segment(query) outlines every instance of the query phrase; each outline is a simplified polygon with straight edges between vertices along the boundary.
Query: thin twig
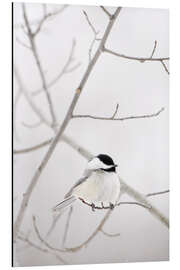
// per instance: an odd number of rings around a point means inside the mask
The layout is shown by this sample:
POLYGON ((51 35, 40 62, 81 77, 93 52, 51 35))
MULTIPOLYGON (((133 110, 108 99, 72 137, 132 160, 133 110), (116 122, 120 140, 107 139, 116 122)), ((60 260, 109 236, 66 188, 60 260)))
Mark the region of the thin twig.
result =
MULTIPOLYGON (((44 16, 48 17, 46 18, 48 19, 52 18, 61 13, 69 6, 67 5, 62 5, 64 6, 60 9, 56 10, 52 12, 47 13, 45 14, 44 12, 44 16)), ((29 23, 31 26, 38 25, 39 25, 42 19, 38 20, 40 19, 36 20, 34 20, 29 22, 29 23)), ((17 29, 22 29, 26 27, 21 23, 20 24, 18 23, 14 25, 14 28, 17 29)))
POLYGON ((138 61, 142 62, 151 61, 160 61, 169 60, 169 57, 158 58, 144 57, 137 57, 129 56, 122 54, 120 54, 114 51, 110 50, 106 48, 103 48, 103 51, 113 55, 116 56, 127 59, 138 61))
POLYGON ((62 214, 61 212, 59 213, 57 213, 59 214, 54 217, 53 218, 52 224, 50 226, 47 232, 45 237, 46 239, 50 236, 56 225, 62 214))
POLYGON ((75 247, 69 248, 68 249, 69 251, 74 252, 75 252, 83 248, 84 247, 86 247, 97 235, 101 230, 103 227, 105 223, 109 218, 113 211, 112 210, 108 210, 107 212, 101 221, 90 236, 83 242, 79 245, 75 247))
POLYGON ((169 190, 165 190, 163 191, 151 193, 149 193, 145 196, 148 197, 149 197, 163 194, 171 192, 169 190))
POLYGON ((112 16, 104 6, 100 6, 100 7, 106 14, 110 19, 111 17, 112 16))
POLYGON ((132 198, 136 200, 138 202, 142 204, 148 205, 149 207, 150 208, 145 208, 154 216, 163 224, 168 228, 169 228, 169 221, 167 217, 165 217, 163 213, 162 213, 147 200, 145 196, 144 196, 139 192, 127 184, 120 178, 121 186, 121 187, 124 191, 126 193, 132 198))
MULTIPOLYGON (((90 118, 100 120, 121 120, 119 121, 134 119, 149 118, 157 116, 165 109, 163 108, 156 113, 150 115, 132 116, 120 118, 114 118, 118 111, 119 104, 117 104, 115 111, 111 117, 100 117, 88 115, 73 115, 72 118, 90 118)), ((39 144, 35 145, 34 146, 22 149, 16 149, 12 152, 15 154, 19 154, 28 153, 34 151, 35 151, 44 147, 48 145, 52 142, 53 138, 51 138, 39 144)), ((68 143, 69 143, 68 140, 69 138, 65 136, 63 136, 62 139, 64 141, 68 143)), ((74 149, 78 149, 81 151, 85 151, 85 149, 81 149, 81 147, 76 145, 76 148, 74 149)))
MULTIPOLYGON (((38 117, 40 121, 41 121, 47 126, 52 129, 51 123, 48 120, 40 110, 37 106, 25 86, 25 84, 20 75, 19 71, 15 65, 14 70, 17 81, 19 85, 19 92, 23 94, 32 110, 38 117)), ((81 146, 71 138, 64 134, 61 138, 63 142, 64 142, 69 145, 75 150, 83 156, 85 157, 89 156, 89 158, 91 158, 91 154, 85 148, 81 146)), ((29 152, 37 150, 45 146, 50 144, 53 140, 53 138, 52 138, 37 145, 31 147, 18 150, 14 150, 14 152, 12 153, 16 154, 29 153, 29 152)))
POLYGON ((17 109, 18 103, 22 94, 23 93, 19 90, 21 89, 19 89, 15 97, 15 99, 13 107, 13 124, 14 138, 18 141, 20 140, 17 130, 17 122, 16 124, 17 120, 16 122, 17 114, 17 109))
MULTIPOLYGON (((63 143, 64 142, 80 154, 84 157, 86 158, 89 157, 89 159, 92 158, 92 157, 89 151, 82 146, 80 145, 71 138, 68 136, 64 134, 61 139, 62 139, 63 143)), ((52 143, 53 139, 54 138, 51 138, 39 144, 37 144, 33 146, 26 148, 20 149, 16 149, 12 152, 15 154, 23 154, 30 153, 30 152, 38 150, 52 143)))
POLYGON ((108 233, 102 229, 100 231, 106 236, 111 237, 115 237, 120 236, 120 233, 108 233))
POLYGON ((48 101, 49 109, 51 114, 52 120, 52 127, 55 127, 57 124, 56 116, 54 110, 53 106, 52 99, 48 90, 46 79, 44 74, 42 66, 38 52, 35 40, 35 36, 39 33, 40 29, 41 29, 42 21, 40 23, 38 28, 35 33, 33 33, 29 23, 28 17, 27 16, 25 4, 23 3, 22 5, 24 21, 28 31, 28 35, 29 41, 31 45, 32 52, 36 62, 40 76, 42 82, 42 86, 46 95, 47 101, 48 101))
POLYGON ((22 46, 30 50, 31 50, 31 47, 26 44, 17 37, 16 36, 16 41, 22 46))
POLYGON ((170 74, 170 73, 166 65, 163 60, 159 61, 161 62, 164 68, 168 75, 170 74))
MULTIPOLYGON (((77 114, 72 116, 72 118, 89 118, 97 120, 110 120, 121 121, 137 119, 150 118, 158 116, 163 110, 164 112, 164 108, 159 109, 156 113, 143 115, 134 116, 122 117, 118 118, 120 117, 115 118, 114 115, 110 117, 104 117, 88 115, 87 113, 87 115, 83 115, 77 114)), ((116 116, 117 111, 117 107, 115 113, 116 116)))
POLYGON ((41 234, 37 226, 36 222, 36 218, 37 217, 33 216, 33 226, 36 234, 41 243, 43 244, 50 249, 54 251, 61 252, 63 253, 67 251, 65 249, 61 249, 57 248, 54 247, 49 244, 48 243, 41 235, 41 234))
POLYGON ((42 122, 49 126, 51 126, 51 124, 48 120, 36 105, 34 101, 32 99, 27 89, 26 89, 24 81, 23 82, 21 75, 20 77, 20 73, 17 67, 17 66, 14 67, 14 71, 16 78, 16 79, 19 85, 19 90, 22 92, 26 99, 29 105, 42 122))
MULTIPOLYGON (((70 67, 70 66, 74 59, 74 53, 76 44, 76 40, 74 38, 73 40, 70 52, 67 60, 61 71, 60 71, 58 75, 56 75, 48 84, 47 82, 47 87, 49 88, 51 87, 59 81, 62 77, 64 75, 74 71, 75 70, 82 64, 79 62, 72 67, 70 67)), ((43 93, 43 89, 41 88, 32 92, 32 95, 35 96, 41 93, 42 91, 43 93)))
POLYGON ((157 41, 155 39, 155 41, 152 53, 151 54, 150 58, 152 58, 155 52, 157 45, 157 41))
POLYGON ((18 235, 18 239, 24 242, 30 246, 44 253, 50 254, 54 256, 61 262, 64 264, 68 264, 60 255, 55 253, 56 252, 53 252, 46 248, 43 248, 35 243, 27 237, 25 237, 18 235))
POLYGON ((114 119, 117 113, 119 108, 119 104, 117 103, 115 110, 111 118, 114 119))
POLYGON ((71 206, 69 209, 69 210, 65 226, 65 230, 63 236, 63 238, 62 243, 64 247, 65 245, 65 243, 66 241, 69 228, 70 222, 72 215, 73 211, 73 207, 71 206))
POLYGON ((98 31, 96 31, 95 27, 94 27, 89 18, 86 12, 86 11, 83 10, 83 12, 88 23, 94 34, 95 35, 99 34, 98 33, 98 31))
POLYGON ((96 41, 98 41, 102 40, 97 37, 99 33, 99 31, 96 31, 95 27, 94 27, 89 18, 86 12, 83 10, 83 12, 88 23, 93 32, 94 36, 94 37, 89 48, 89 53, 88 51, 89 59, 89 63, 91 60, 91 56, 93 47, 96 41))
POLYGON ((24 122, 22 122, 22 125, 27 128, 31 128, 30 129, 39 127, 42 123, 42 122, 40 119, 37 123, 29 124, 28 124, 24 122))

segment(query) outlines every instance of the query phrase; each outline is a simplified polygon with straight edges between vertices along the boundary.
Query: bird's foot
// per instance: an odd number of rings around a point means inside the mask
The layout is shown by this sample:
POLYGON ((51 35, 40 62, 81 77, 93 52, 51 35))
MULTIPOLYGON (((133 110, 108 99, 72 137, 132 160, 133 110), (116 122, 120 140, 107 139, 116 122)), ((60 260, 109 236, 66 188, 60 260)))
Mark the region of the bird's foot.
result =
POLYGON ((113 210, 115 206, 114 204, 110 203, 109 205, 111 210, 113 210))
POLYGON ((102 209, 104 209, 104 205, 102 201, 101 203, 102 209))
POLYGON ((95 211, 95 204, 93 203, 91 204, 92 210, 93 211, 95 211))

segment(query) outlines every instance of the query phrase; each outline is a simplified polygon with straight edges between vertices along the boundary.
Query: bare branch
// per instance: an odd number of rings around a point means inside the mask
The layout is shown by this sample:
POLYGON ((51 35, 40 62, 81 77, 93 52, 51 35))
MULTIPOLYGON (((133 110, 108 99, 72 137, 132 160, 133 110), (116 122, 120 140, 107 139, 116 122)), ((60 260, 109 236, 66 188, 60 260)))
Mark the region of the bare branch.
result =
POLYGON ((82 78, 78 88, 76 90, 73 98, 69 108, 64 119, 64 120, 51 144, 41 163, 35 172, 33 177, 27 189, 25 194, 26 194, 23 198, 14 226, 14 241, 16 240, 17 234, 22 223, 27 206, 32 193, 43 170, 46 166, 49 160, 55 149, 57 144, 60 139, 70 120, 72 116, 75 107, 82 91, 90 75, 93 68, 102 52, 102 48, 105 44, 114 23, 120 12, 121 8, 117 8, 114 14, 113 19, 110 20, 104 33, 103 37, 95 54, 92 60, 89 64, 82 78))
POLYGON ((64 264, 68 264, 60 255, 55 253, 56 252, 53 252, 46 248, 43 248, 35 243, 27 237, 25 237, 18 235, 18 239, 24 242, 30 246, 44 253, 46 253, 50 254, 54 256, 61 262, 64 264))
POLYGON ((116 113, 117 115, 118 106, 117 106, 114 114, 112 115, 114 116, 108 117, 103 117, 88 115, 73 115, 72 118, 89 118, 97 120, 114 120, 118 121, 131 120, 137 119, 150 118, 158 116, 163 110, 164 112, 164 108, 162 108, 158 111, 156 113, 143 115, 135 116, 131 116, 125 117, 115 118, 116 113))
MULTIPOLYGON (((57 124, 56 118, 55 114, 51 97, 49 92, 48 89, 46 80, 40 59, 35 41, 35 35, 40 31, 41 27, 39 27, 35 33, 32 32, 27 15, 26 10, 24 2, 22 5, 23 13, 24 18, 26 27, 27 27, 28 33, 29 42, 30 42, 33 55, 35 59, 42 82, 42 86, 44 90, 48 103, 52 119, 52 127, 55 127, 57 124)), ((42 25, 42 23, 39 24, 42 25)))
POLYGON ((164 68, 168 75, 170 74, 170 73, 166 65, 162 59, 161 62, 164 68))
POLYGON ((114 119, 117 113, 119 108, 119 104, 117 103, 115 110, 115 111, 112 116, 111 118, 114 119))
POLYGON ((34 229, 38 238, 41 242, 43 244, 51 250, 57 252, 64 253, 69 252, 73 252, 76 251, 72 248, 64 248, 62 249, 54 247, 45 240, 41 235, 36 223, 36 218, 37 217, 33 216, 33 223, 34 229))
MULTIPOLYGON (((147 62, 152 61, 161 62, 166 72, 169 74, 169 72, 165 64, 164 63, 165 60, 169 60, 169 57, 158 58, 148 57, 147 58, 143 57, 137 57, 129 56, 115 52, 104 47, 103 50, 105 52, 113 55, 119 57, 131 60, 139 61, 139 62, 143 63, 147 61, 147 62)), ((154 47, 155 49, 157 48, 155 47, 154 47)), ((154 52, 151 53, 154 54, 154 52)))
POLYGON ((148 197, 149 197, 163 194, 171 192, 169 190, 165 190, 163 191, 153 193, 149 193, 145 196, 148 197))
POLYGON ((104 6, 100 6, 100 7, 106 14, 110 19, 111 17, 112 16, 104 6))
POLYGON ((17 109, 18 103, 20 99, 22 93, 19 89, 15 97, 15 100, 13 106, 13 126, 14 136, 17 141, 19 141, 19 137, 16 126, 17 109))
POLYGON ((36 123, 32 124, 28 124, 24 122, 22 122, 22 125, 25 127, 30 128, 30 129, 39 127, 43 122, 41 120, 36 123))
POLYGON ((42 4, 42 7, 44 16, 47 16, 47 4, 45 3, 46 4, 42 4))
POLYGON ((96 41, 102 40, 97 37, 99 33, 99 31, 96 31, 95 27, 93 26, 86 12, 83 10, 83 12, 88 23, 93 32, 94 36, 94 38, 91 43, 88 54, 89 56, 89 63, 91 60, 91 55, 93 47, 96 41))
POLYGON ((97 235, 101 230, 103 227, 105 223, 108 219, 113 211, 112 210, 108 210, 107 212, 99 224, 95 229, 91 235, 83 242, 79 245, 78 246, 66 249, 72 252, 75 252, 83 248, 84 247, 86 247, 97 235))
MULTIPOLYGON (((74 58, 74 54, 76 43, 75 38, 72 43, 72 46, 67 60, 65 64, 59 74, 55 77, 48 83, 47 82, 47 87, 49 88, 51 87, 61 79, 63 75, 71 72, 77 69, 81 64, 79 61, 77 64, 70 68, 71 63, 72 63, 74 58)), ((37 95, 43 91, 43 89, 39 89, 32 92, 32 95, 36 96, 37 95)))
MULTIPOLYGON (((117 203, 113 206, 116 207, 122 205, 136 205, 141 206, 145 208, 149 208, 148 209, 152 207, 147 204, 136 202, 118 202, 120 203, 117 203)), ((111 208, 110 206, 106 206, 102 205, 103 206, 93 206, 93 209, 102 210, 112 209, 111 208)), ((82 202, 92 208, 92 204, 89 203, 85 201, 81 198, 79 198, 82 202)))
POLYGON ((44 123, 49 126, 51 126, 51 124, 45 117, 38 107, 36 105, 32 99, 27 89, 26 88, 24 83, 20 75, 19 71, 15 65, 14 70, 14 72, 18 83, 19 85, 20 91, 22 92, 26 99, 28 103, 32 109, 38 116, 40 120, 44 123))
POLYGON ((50 13, 47 13, 47 11, 45 7, 44 6, 47 6, 43 4, 42 7, 43 5, 44 14, 43 15, 42 19, 38 22, 38 24, 37 28, 34 32, 33 35, 36 36, 41 30, 43 25, 48 18, 49 20, 49 18, 57 15, 64 11, 67 7, 67 5, 65 5, 60 9, 50 13))
MULTIPOLYGON (((71 138, 68 136, 67 136, 64 134, 61 139, 62 139, 63 143, 64 142, 80 154, 84 157, 89 159, 92 158, 92 157, 89 151, 80 145, 71 138)), ((27 148, 19 149, 18 150, 16 149, 12 152, 15 154, 25 154, 34 151, 38 150, 52 143, 53 139, 54 138, 51 138, 41 143, 27 148)))
POLYGON ((157 41, 155 39, 155 41, 152 53, 151 54, 150 58, 152 58, 155 52, 157 45, 157 41))
MULTIPOLYGON (((51 123, 47 120, 43 114, 37 106, 32 98, 29 94, 28 90, 27 90, 18 70, 16 66, 14 68, 15 75, 20 88, 19 92, 23 94, 31 108, 38 117, 39 117, 40 121, 41 121, 49 127, 52 128, 51 123)), ((89 159, 92 157, 90 153, 85 148, 81 146, 71 138, 67 136, 64 134, 61 139, 84 157, 89 157, 89 159)), ((16 154, 29 153, 29 152, 37 150, 50 144, 53 140, 53 138, 51 138, 41 143, 34 146, 18 150, 14 150, 14 152, 12 153, 16 154)))
POLYGON ((71 206, 68 213, 67 220, 65 226, 65 232, 64 233, 62 243, 64 247, 65 245, 65 243, 66 241, 69 228, 70 222, 72 215, 73 211, 73 207, 71 206))
POLYGON ((54 217, 53 218, 52 224, 51 224, 49 229, 48 230, 46 234, 46 238, 48 238, 53 231, 56 225, 62 214, 61 212, 59 213, 57 213, 59 214, 54 217))
POLYGON ((95 35, 99 34, 98 33, 98 30, 97 32, 90 20, 86 12, 83 10, 83 12, 88 23, 94 34, 95 35))
POLYGON ((144 196, 139 192, 127 184, 120 178, 121 186, 121 187, 124 191, 126 193, 131 197, 141 204, 145 204, 145 205, 149 206, 149 208, 145 208, 154 216, 163 224, 168 228, 169 228, 169 222, 168 218, 163 215, 163 213, 162 213, 147 200, 145 196, 144 196))
POLYGON ((115 237, 120 236, 120 233, 109 233, 105 232, 102 228, 100 231, 106 236, 111 237, 115 237))
POLYGON ((128 56, 123 54, 119 54, 119 53, 113 51, 106 48, 103 48, 103 51, 116 56, 127 59, 134 60, 142 62, 151 61, 160 61, 169 60, 169 57, 160 58, 156 58, 146 57, 148 58, 142 57, 138 57, 128 56))
POLYGON ((31 47, 27 45, 17 37, 16 36, 16 41, 22 46, 30 50, 31 50, 31 47))
MULTIPOLYGON (((36 32, 39 27, 40 23, 41 25, 40 27, 42 28, 42 24, 43 24, 49 19, 55 18, 56 16, 57 15, 58 15, 64 11, 68 6, 69 5, 63 5, 62 8, 55 10, 51 12, 47 12, 47 5, 43 4, 43 18, 39 20, 38 18, 38 20, 34 20, 29 22, 30 26, 38 25, 37 26, 37 28, 35 32, 36 32), (43 23, 42 21, 43 19, 43 23)), ((22 30, 26 27, 22 24, 18 24, 18 23, 14 25, 14 28, 17 29, 22 29, 22 30)))

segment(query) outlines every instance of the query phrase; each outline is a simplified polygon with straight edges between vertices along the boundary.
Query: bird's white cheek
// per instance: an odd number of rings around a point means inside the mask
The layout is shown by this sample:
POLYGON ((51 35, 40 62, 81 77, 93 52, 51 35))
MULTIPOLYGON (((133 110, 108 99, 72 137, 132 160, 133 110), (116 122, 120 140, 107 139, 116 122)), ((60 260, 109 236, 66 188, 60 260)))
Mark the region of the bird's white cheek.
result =
POLYGON ((100 168, 103 168, 103 164, 102 163, 98 158, 95 158, 91 160, 87 165, 87 169, 92 170, 96 170, 100 168))

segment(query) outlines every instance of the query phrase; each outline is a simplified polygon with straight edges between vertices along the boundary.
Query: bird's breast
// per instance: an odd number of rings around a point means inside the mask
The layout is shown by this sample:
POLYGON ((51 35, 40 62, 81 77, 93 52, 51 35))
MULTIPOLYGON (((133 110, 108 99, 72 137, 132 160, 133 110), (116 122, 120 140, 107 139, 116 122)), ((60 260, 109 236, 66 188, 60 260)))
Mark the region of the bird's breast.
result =
POLYGON ((73 194, 80 198, 81 198, 88 202, 92 203, 101 202, 108 203, 110 202, 115 203, 117 200, 119 195, 120 189, 120 183, 116 173, 98 172, 93 172, 89 178, 87 179, 81 184, 74 189, 73 194))

